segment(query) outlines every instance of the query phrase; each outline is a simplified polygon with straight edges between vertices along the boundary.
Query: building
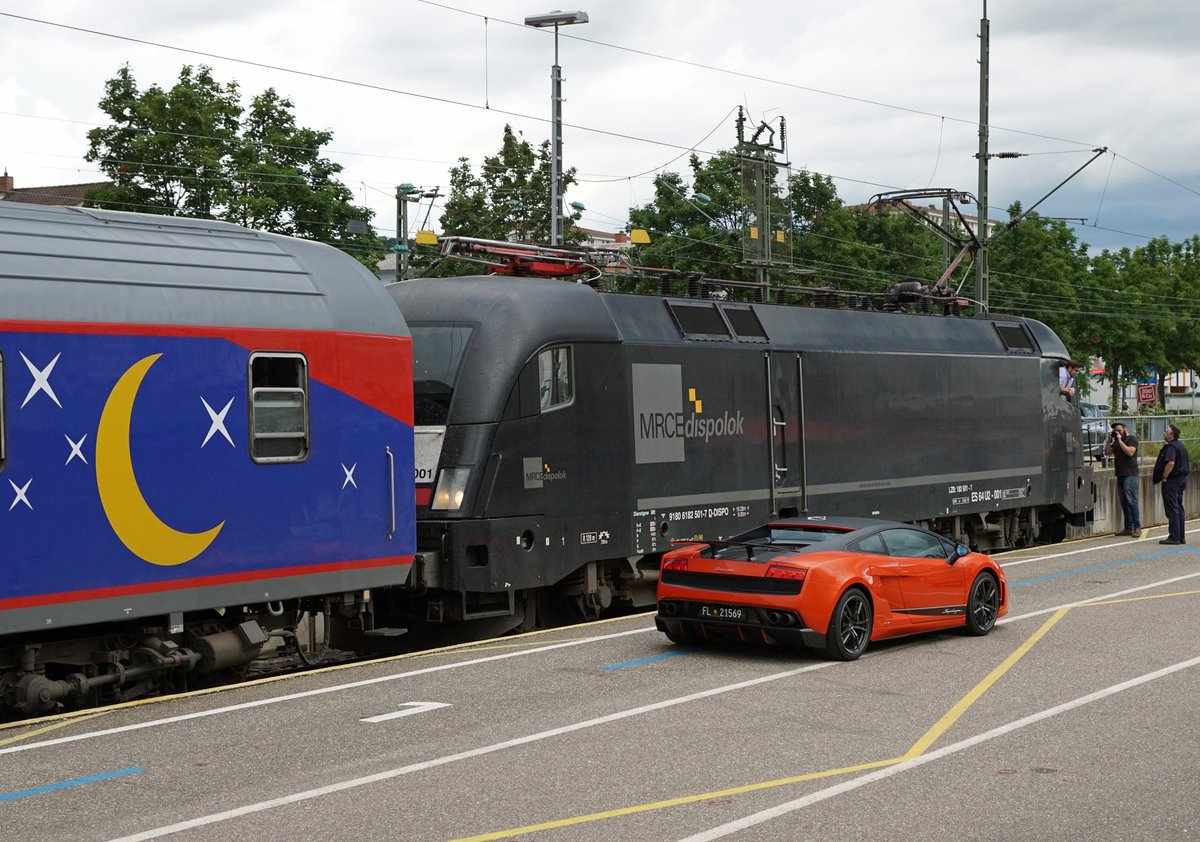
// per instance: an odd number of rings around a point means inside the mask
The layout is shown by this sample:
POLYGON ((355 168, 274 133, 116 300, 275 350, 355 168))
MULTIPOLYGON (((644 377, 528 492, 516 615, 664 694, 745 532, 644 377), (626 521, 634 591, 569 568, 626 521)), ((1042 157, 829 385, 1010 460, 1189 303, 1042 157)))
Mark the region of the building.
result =
POLYGON ((14 179, 6 169, 0 179, 0 201, 45 205, 81 206, 85 195, 91 190, 109 185, 112 182, 104 181, 87 183, 20 188, 14 187, 14 179))

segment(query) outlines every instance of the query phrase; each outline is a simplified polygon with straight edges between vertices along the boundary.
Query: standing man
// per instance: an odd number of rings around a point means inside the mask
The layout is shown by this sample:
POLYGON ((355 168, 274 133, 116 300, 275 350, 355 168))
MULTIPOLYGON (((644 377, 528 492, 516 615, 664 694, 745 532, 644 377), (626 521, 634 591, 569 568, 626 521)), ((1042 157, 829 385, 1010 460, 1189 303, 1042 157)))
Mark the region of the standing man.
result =
POLYGON ((1076 360, 1071 360, 1061 366, 1059 370, 1060 390, 1060 394, 1065 395, 1069 401, 1076 395, 1077 387, 1077 376, 1083 366, 1076 360))
POLYGON ((1183 504, 1184 492, 1186 488, 1189 469, 1189 455, 1183 444, 1179 441, 1180 431, 1175 425, 1169 425, 1164 433, 1164 446, 1160 452, 1153 472, 1153 482, 1162 484, 1161 492, 1169 529, 1168 537, 1158 543, 1166 545, 1181 545, 1186 543, 1184 527, 1185 518, 1183 504))
POLYGON ((1126 535, 1137 538, 1141 536, 1139 499, 1139 472, 1137 451, 1138 441, 1134 435, 1130 434, 1125 423, 1118 421, 1112 423, 1112 432, 1106 447, 1106 452, 1114 457, 1115 472, 1119 498, 1123 512, 1124 528, 1115 534, 1119 536, 1126 535))

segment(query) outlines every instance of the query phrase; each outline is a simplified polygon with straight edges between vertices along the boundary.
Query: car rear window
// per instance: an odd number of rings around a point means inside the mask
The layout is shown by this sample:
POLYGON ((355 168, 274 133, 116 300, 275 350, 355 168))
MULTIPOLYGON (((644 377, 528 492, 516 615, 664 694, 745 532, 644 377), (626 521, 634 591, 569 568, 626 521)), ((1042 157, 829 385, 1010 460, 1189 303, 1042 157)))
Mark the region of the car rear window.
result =
POLYGON ((792 527, 782 528, 771 528, 769 539, 769 543, 789 545, 794 544, 803 545, 823 541, 844 533, 834 530, 815 528, 792 527))

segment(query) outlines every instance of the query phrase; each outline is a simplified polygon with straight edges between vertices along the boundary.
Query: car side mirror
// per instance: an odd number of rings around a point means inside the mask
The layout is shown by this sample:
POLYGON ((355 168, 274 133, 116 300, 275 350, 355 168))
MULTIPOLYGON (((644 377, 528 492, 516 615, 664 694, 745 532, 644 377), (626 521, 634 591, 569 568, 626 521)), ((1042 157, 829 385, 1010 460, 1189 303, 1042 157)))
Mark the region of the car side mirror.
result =
POLYGON ((966 545, 958 543, 948 562, 952 565, 959 559, 969 554, 970 550, 966 545))

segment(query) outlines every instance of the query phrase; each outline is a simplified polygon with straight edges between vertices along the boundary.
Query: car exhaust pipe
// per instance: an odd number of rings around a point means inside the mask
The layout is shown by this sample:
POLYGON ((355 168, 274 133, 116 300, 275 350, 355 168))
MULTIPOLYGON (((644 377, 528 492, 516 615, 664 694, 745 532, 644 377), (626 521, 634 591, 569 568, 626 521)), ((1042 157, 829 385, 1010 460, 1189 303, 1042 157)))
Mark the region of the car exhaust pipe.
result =
POLYGON ((659 604, 659 609, 660 613, 666 616, 674 616, 678 614, 679 608, 677 604, 673 602, 663 602, 659 604))
POLYGON ((767 611, 766 616, 767 622, 772 625, 779 625, 781 621, 781 616, 779 611, 767 611))

